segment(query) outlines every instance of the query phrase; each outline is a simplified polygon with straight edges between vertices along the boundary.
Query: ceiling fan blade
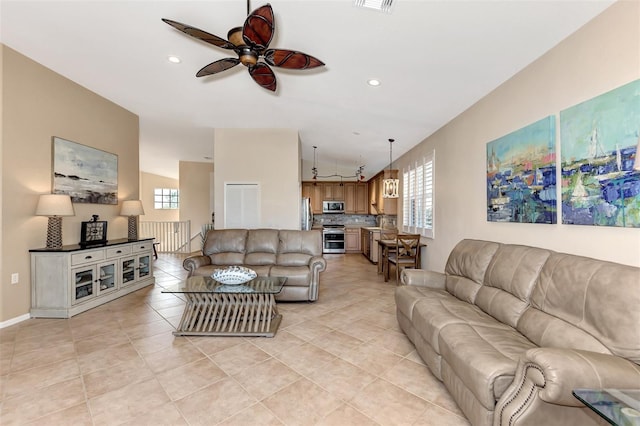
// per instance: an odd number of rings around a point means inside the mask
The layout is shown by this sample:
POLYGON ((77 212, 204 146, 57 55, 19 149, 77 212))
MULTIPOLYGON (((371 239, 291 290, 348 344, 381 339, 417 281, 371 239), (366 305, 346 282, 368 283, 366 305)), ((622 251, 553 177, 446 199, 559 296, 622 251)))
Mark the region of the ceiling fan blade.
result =
POLYGON ((162 21, 183 32, 186 34, 221 48, 232 50, 236 48, 233 44, 226 40, 222 38, 199 29, 179 22, 163 18, 162 17, 162 21))
POLYGON ((271 69, 266 63, 259 62, 254 66, 249 67, 249 72, 254 81, 259 85, 264 88, 271 91, 275 92, 276 88, 276 79, 275 75, 271 69))
POLYGON ((312 56, 306 54, 302 52, 283 49, 269 49, 264 52, 264 58, 267 63, 274 66, 291 69, 308 69, 326 65, 323 62, 312 56))
POLYGON ((272 39, 275 29, 273 10, 270 4, 267 4, 257 9, 250 14, 245 21, 243 28, 243 39, 247 45, 252 47, 259 52, 267 48, 272 39))
POLYGON ((224 71, 233 67, 240 63, 240 60, 236 58, 226 58, 214 62, 207 65, 201 69, 197 72, 196 76, 199 77, 215 74, 224 71))

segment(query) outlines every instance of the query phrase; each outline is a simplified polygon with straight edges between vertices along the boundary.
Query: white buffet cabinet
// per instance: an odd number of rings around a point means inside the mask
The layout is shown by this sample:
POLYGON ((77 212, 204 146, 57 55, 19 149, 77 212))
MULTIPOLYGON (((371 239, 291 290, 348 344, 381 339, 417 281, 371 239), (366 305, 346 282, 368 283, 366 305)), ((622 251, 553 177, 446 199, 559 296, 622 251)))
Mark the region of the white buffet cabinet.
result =
POLYGON ((114 240, 100 246, 84 247, 77 245, 63 246, 61 250, 41 249, 30 250, 31 258, 31 317, 68 318, 154 283, 153 268, 153 238, 132 241, 127 239, 114 240))

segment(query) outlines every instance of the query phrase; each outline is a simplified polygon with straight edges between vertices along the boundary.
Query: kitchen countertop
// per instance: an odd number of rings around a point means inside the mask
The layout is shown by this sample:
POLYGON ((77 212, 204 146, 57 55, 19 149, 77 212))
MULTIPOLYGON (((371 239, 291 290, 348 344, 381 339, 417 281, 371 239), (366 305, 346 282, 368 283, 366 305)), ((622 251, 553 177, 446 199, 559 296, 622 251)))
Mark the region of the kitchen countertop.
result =
MULTIPOLYGON (((379 231, 383 229, 387 229, 392 231, 397 229, 393 228, 384 228, 376 226, 372 226, 362 223, 354 223, 352 224, 344 224, 345 228, 358 228, 370 231, 379 231)), ((315 225, 311 228, 314 229, 321 229, 324 227, 321 225, 315 225)))

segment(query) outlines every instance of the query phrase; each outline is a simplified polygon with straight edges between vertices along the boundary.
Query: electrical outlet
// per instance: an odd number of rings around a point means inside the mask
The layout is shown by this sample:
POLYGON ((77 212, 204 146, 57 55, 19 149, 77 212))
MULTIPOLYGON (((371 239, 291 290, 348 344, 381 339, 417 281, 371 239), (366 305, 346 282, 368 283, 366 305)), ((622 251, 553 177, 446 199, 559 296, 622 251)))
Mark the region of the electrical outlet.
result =
POLYGON ((18 284, 19 280, 19 274, 17 273, 12 273, 11 276, 11 284, 18 284))

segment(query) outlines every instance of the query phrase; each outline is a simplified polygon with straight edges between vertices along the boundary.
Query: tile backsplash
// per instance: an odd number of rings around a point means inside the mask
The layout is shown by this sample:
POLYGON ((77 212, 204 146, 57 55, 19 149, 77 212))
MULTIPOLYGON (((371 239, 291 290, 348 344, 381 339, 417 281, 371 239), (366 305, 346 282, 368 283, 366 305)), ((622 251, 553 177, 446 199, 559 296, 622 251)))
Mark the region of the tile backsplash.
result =
POLYGON ((392 215, 384 216, 386 215, 367 215, 345 214, 327 214, 321 215, 314 215, 314 220, 313 225, 318 226, 331 224, 332 225, 353 225, 369 227, 379 226, 389 228, 394 228, 396 224, 396 216, 392 215))

